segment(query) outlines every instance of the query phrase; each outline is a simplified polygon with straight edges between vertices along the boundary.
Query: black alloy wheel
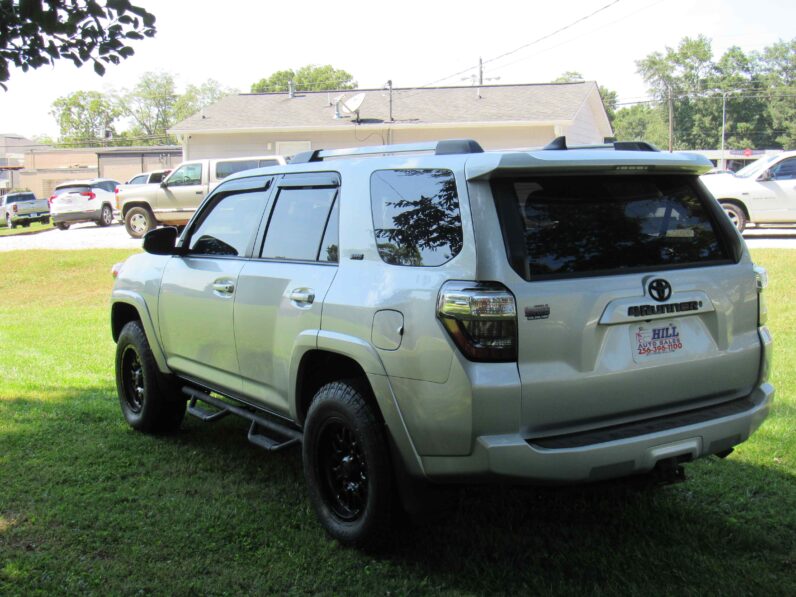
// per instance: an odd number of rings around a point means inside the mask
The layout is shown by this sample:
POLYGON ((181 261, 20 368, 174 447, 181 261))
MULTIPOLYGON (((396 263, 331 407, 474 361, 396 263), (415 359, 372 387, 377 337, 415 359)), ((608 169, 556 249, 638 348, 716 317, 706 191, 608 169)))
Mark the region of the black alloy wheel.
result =
POLYGON ((319 469, 319 477, 322 481, 321 488, 325 500, 336 515, 342 520, 352 521, 361 515, 367 502, 368 484, 367 464, 364 458, 354 431, 341 419, 331 419, 326 422, 320 432, 318 449, 319 453, 318 465, 319 469))
POLYGON ((134 413, 139 414, 143 408, 145 392, 146 390, 143 369, 139 355, 133 346, 127 346, 122 357, 121 370, 123 389, 123 398, 126 402, 130 410, 134 413))

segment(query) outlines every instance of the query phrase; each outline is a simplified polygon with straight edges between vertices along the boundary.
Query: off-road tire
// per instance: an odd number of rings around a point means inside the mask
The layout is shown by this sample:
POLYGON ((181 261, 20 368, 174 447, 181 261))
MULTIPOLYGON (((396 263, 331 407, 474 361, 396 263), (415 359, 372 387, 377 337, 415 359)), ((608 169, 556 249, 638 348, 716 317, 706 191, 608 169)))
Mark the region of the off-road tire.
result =
POLYGON ((100 219, 96 222, 97 226, 104 227, 110 226, 113 222, 113 212, 111 206, 107 204, 104 204, 101 210, 100 219))
POLYGON ((747 218, 742 208, 735 204, 724 202, 720 204, 728 216, 736 229, 740 232, 743 232, 747 223, 747 218))
POLYGON ((129 235, 133 238, 141 238, 149 231, 156 227, 156 222, 151 212, 147 209, 143 207, 132 207, 126 213, 124 217, 125 227, 129 235))
POLYGON ((115 370, 117 390, 122 412, 129 425, 137 430, 150 433, 174 431, 179 428, 186 410, 186 400, 174 392, 167 379, 159 372, 147 338, 139 321, 131 321, 124 326, 117 342, 115 370))
POLYGON ((393 477, 384 427, 373 406, 365 398, 368 391, 364 385, 353 380, 330 382, 318 390, 309 409, 304 429, 303 462, 310 500, 322 525, 331 536, 346 545, 369 548, 381 546, 388 535, 393 505, 393 477), (346 487, 345 491, 335 492, 341 487, 346 487))

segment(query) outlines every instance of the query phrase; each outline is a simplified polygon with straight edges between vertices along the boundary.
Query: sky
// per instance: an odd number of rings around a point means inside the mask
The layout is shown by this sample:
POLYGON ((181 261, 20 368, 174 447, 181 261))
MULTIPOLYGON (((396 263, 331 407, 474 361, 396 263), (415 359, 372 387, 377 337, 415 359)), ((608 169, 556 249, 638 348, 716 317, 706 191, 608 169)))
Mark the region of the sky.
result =
POLYGON ((435 85, 469 85, 481 56, 487 84, 547 83, 567 71, 577 71, 587 78, 618 92, 620 104, 647 98, 647 87, 636 71, 636 62, 653 52, 676 46, 683 37, 704 34, 712 41, 714 56, 718 57, 729 47, 738 46, 747 52, 796 37, 796 4, 779 0, 599 0, 535 1, 405 0, 269 2, 258 0, 132 0, 157 16, 157 37, 131 43, 136 54, 118 66, 109 65, 104 78, 95 75, 90 63, 79 69, 63 59, 34 71, 12 70, 6 93, 0 89, 0 133, 58 136, 57 123, 49 113, 54 99, 83 89, 117 93, 132 87, 143 73, 163 71, 174 74, 180 89, 213 78, 224 86, 248 93, 251 84, 279 70, 314 64, 329 64, 352 73, 360 88, 382 88, 390 78, 395 88, 435 85))

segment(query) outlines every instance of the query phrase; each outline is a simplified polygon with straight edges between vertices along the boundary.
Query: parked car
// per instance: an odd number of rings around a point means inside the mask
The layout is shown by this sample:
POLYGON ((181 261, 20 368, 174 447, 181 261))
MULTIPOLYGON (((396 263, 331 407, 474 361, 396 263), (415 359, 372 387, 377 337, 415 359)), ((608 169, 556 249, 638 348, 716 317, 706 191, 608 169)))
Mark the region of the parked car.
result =
POLYGON ((99 226, 109 226, 113 221, 113 208, 115 201, 115 190, 119 183, 115 180, 104 178, 93 178, 95 179, 70 181, 58 184, 49 199, 51 216, 55 226, 62 230, 67 230, 72 223, 89 222, 94 222, 99 226))
POLYGON ((147 184, 160 183, 171 171, 171 169, 162 169, 142 173, 135 176, 123 184, 127 185, 147 184))
POLYGON ((720 174, 702 177, 702 182, 714 197, 718 200, 737 229, 742 232, 749 224, 760 225, 796 224, 796 151, 789 151, 774 155, 764 156, 733 174, 720 174))
POLYGON ((49 207, 46 199, 37 199, 33 192, 24 191, 20 192, 11 192, 0 197, 0 220, 9 228, 15 228, 17 225, 28 226, 33 222, 39 222, 45 224, 49 223, 49 207))
POLYGON ((222 180, 234 173, 254 168, 284 164, 285 160, 282 156, 272 155, 254 157, 194 160, 182 163, 159 184, 137 185, 122 185, 116 191, 116 205, 125 224, 128 233, 134 238, 139 238, 159 224, 180 225, 186 224, 206 194, 210 191, 222 180))
POLYGON ((310 152, 296 156, 290 164, 232 175, 211 192, 180 236, 173 226, 154 230, 144 238, 144 251, 113 267, 117 277, 111 298, 111 328, 116 347, 116 385, 124 418, 133 428, 147 432, 176 429, 187 411, 208 423, 231 413, 250 421, 248 440, 270 451, 300 444, 310 500, 325 530, 344 544, 364 545, 386 536, 395 500, 411 510, 431 484, 478 482, 582 483, 650 472, 669 480, 679 479, 682 463, 710 455, 726 456, 757 429, 768 414, 775 392, 768 380, 773 342, 766 326, 765 271, 755 266, 741 237, 697 180, 711 165, 703 156, 615 148, 569 149, 561 138, 542 151, 485 152, 472 140, 310 152))

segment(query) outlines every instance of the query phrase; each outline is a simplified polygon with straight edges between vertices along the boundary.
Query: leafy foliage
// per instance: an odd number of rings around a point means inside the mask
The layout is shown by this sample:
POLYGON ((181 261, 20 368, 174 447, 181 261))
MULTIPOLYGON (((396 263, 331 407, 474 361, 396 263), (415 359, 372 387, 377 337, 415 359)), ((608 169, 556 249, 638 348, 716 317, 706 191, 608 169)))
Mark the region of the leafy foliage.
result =
POLYGON ((353 89, 357 87, 357 83, 351 74, 341 69, 336 69, 330 65, 317 66, 313 65, 307 65, 295 71, 291 69, 277 71, 268 77, 260 80, 252 85, 251 91, 255 93, 266 92, 288 92, 288 84, 291 79, 294 83, 296 91, 316 91, 353 89))
POLYGON ((121 115, 121 110, 113 98, 96 91, 78 91, 53 101, 51 115, 58 121, 61 142, 66 144, 83 143, 90 145, 96 145, 115 133, 113 122, 121 115))
POLYGON ((185 119, 198 112, 203 108, 208 106, 218 101, 227 95, 237 93, 237 90, 223 87, 219 82, 213 79, 209 79, 201 85, 188 85, 184 93, 177 98, 174 107, 174 121, 178 122, 185 119))
POLYGON ((676 48, 667 47, 664 52, 655 52, 637 62, 638 70, 649 86, 655 101, 650 106, 623 108, 616 114, 615 132, 618 139, 644 139, 664 147, 668 142, 668 97, 672 97, 674 134, 673 143, 674 149, 701 149, 721 146, 723 111, 725 126, 725 146, 729 148, 789 148, 796 145, 796 41, 780 42, 760 52, 745 53, 738 47, 730 47, 718 60, 714 60, 710 40, 703 36, 695 38, 684 37, 676 48), (645 137, 637 136, 642 131, 645 137))
POLYGON ((106 64, 118 64, 135 53, 127 42, 155 36, 155 17, 144 9, 131 4, 129 0, 108 0, 104 3, 94 0, 49 0, 45 2, 33 0, 23 0, 17 1, 3 0, 0 4, 0 87, 7 88, 4 82, 9 80, 11 64, 26 72, 54 62, 59 59, 69 59, 78 67, 89 61, 93 62, 95 73, 104 75, 106 64))

